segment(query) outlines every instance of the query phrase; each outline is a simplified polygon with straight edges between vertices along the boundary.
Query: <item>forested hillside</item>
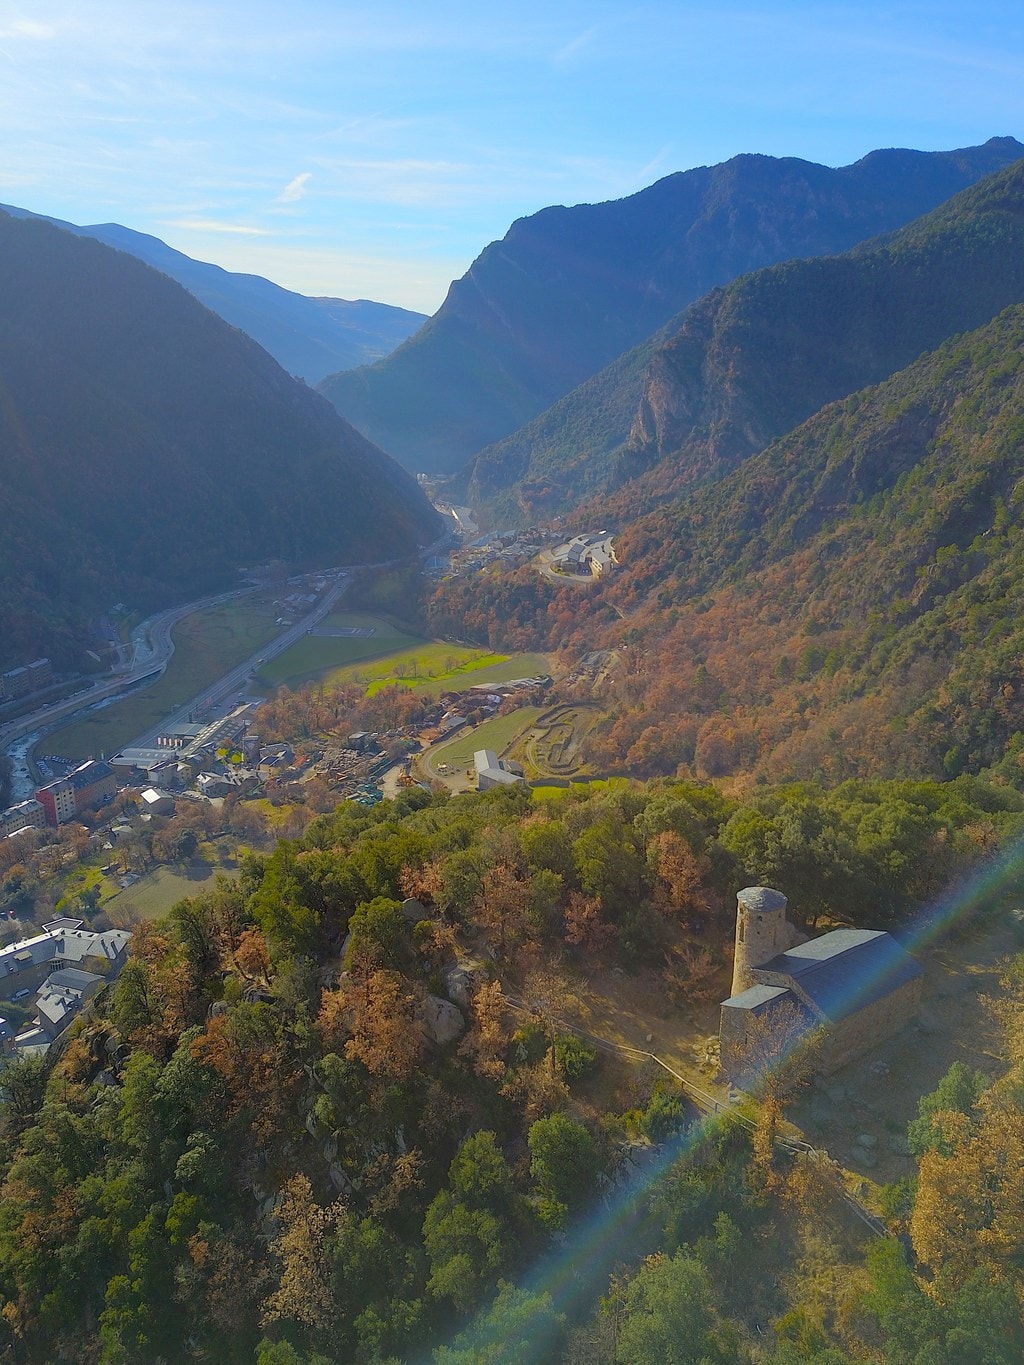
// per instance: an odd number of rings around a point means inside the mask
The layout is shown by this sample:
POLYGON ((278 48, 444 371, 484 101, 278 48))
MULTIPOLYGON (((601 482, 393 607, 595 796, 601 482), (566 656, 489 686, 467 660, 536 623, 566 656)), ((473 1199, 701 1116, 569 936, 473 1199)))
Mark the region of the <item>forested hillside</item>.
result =
POLYGON ((583 516, 619 525, 685 489, 717 478, 830 401, 887 376, 952 334, 972 328, 1024 296, 1024 163, 1018 163, 898 232, 837 257, 789 262, 751 274, 697 302, 648 343, 630 352, 506 441, 480 453, 473 464, 469 490, 492 520, 500 514, 528 519, 573 511, 584 499, 597 496, 583 516))
POLYGON ((233 582, 238 567, 275 559, 310 565, 377 561, 408 553, 437 535, 437 518, 411 478, 343 421, 324 400, 290 377, 255 343, 204 308, 171 280, 123 253, 35 220, 16 220, 0 213, 0 497, 4 518, 0 557, 0 661, 13 663, 45 653, 66 664, 76 658, 84 616, 123 599, 141 607, 178 600, 233 582))
MULTIPOLYGON (((218 266, 195 260, 155 237, 113 223, 80 226, 55 219, 42 219, 79 236, 91 237, 115 249, 129 253, 180 283, 208 308, 258 342, 288 372, 314 385, 327 375, 375 360, 390 353, 426 320, 424 315, 372 301, 309 297, 287 290, 265 278, 225 270, 218 266)), ((23 209, 0 205, 0 209, 16 217, 40 217, 23 209)))
POLYGON ((464 277, 453 284, 440 311, 386 361, 327 379, 320 388, 353 424, 411 469, 454 473, 477 451, 517 429, 625 351, 645 340, 689 303, 746 271, 783 260, 843 251, 866 238, 900 226, 1024 153, 1013 138, 994 138, 983 146, 936 154, 897 150, 874 152, 851 166, 833 169, 798 160, 742 155, 720 165, 677 173, 628 198, 602 204, 549 208, 515 223, 502 241, 487 246, 464 277))
POLYGON ((1017 786, 1024 782, 1019 704, 1024 692, 1018 591, 1022 579, 1020 493, 1024 422, 1024 310, 1016 306, 976 332, 954 339, 887 381, 828 408, 715 486, 640 519, 619 537, 620 577, 583 600, 573 588, 559 589, 528 568, 511 575, 483 575, 442 585, 430 607, 435 626, 457 617, 465 630, 494 639, 568 644, 567 659, 602 645, 619 649, 619 669, 605 696, 610 722, 590 753, 600 766, 631 771, 840 777, 881 772, 954 773, 992 768, 1017 786))
POLYGON ((99 1363, 207 1360, 285 1365, 412 1360, 447 1365, 503 1360, 641 1365, 660 1360, 758 1362, 982 1359, 1000 1365, 1018 1359, 1020 1108, 1020 969, 1004 983, 1012 1063, 995 1063, 992 1078, 958 1067, 922 1105, 907 1148, 920 1158, 918 1194, 906 1179, 885 1193, 894 1232, 908 1225, 920 1273, 913 1275, 895 1238, 878 1240, 851 1214, 835 1167, 775 1146, 787 1085, 775 1071, 743 1120, 702 1121, 673 1082, 604 1054, 561 1024, 576 982, 613 968, 619 982, 638 971, 676 1017, 721 989, 736 886, 755 878, 786 885, 799 912, 905 928, 920 899, 1020 835, 1023 801, 1017 794, 964 779, 951 783, 852 783, 838 790, 767 789, 743 804, 699 784, 635 786, 538 802, 523 788, 450 799, 418 791, 368 813, 350 804, 315 820, 301 840, 245 861, 241 881, 180 903, 165 921, 136 928, 130 963, 48 1061, 24 1060, 7 1071, 0 1146, 0 1310, 19 1360, 99 1363))

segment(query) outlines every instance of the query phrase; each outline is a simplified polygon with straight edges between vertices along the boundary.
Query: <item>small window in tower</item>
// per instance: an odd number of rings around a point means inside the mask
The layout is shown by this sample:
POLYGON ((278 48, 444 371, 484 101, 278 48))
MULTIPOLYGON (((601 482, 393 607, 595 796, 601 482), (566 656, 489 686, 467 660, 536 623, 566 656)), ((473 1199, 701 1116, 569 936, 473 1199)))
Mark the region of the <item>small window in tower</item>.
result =
POLYGON ((738 926, 738 941, 742 944, 745 940, 745 920, 741 919, 738 926))

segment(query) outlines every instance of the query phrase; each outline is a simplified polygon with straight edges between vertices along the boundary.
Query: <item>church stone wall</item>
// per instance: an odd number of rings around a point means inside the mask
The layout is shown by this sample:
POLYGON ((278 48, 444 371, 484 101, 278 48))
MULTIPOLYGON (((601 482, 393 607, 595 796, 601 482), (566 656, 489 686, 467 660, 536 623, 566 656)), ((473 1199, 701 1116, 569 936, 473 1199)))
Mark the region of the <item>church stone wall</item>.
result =
POLYGON ((920 1003, 923 977, 918 976, 897 989, 852 1014, 838 1024, 830 1027, 825 1040, 818 1069, 826 1075, 845 1065, 866 1051, 885 1041, 908 1025, 913 1019, 920 1003))

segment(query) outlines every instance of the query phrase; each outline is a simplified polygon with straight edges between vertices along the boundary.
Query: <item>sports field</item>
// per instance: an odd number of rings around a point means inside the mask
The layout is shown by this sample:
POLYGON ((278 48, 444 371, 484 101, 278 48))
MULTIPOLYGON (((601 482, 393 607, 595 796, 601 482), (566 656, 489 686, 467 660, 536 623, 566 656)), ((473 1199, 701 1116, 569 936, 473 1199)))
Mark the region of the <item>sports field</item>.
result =
POLYGON ((262 667, 256 681, 267 692, 283 685, 295 687, 318 678, 336 682, 338 673, 347 671, 348 667, 364 660, 378 659, 407 650, 420 643, 419 639, 386 619, 355 612, 336 612, 325 618, 318 629, 329 630, 371 632, 357 635, 308 635, 262 667))
POLYGON ((165 673, 143 689, 91 713, 41 740, 40 750, 75 760, 111 755, 236 666, 276 636, 282 628, 275 624, 277 613, 272 602, 245 598, 210 607, 183 619, 171 630, 175 649, 165 673))
POLYGON ((161 918, 179 901, 213 889, 217 872, 231 879, 238 876, 238 869, 202 863, 193 863, 184 873, 165 866, 159 867, 144 876, 135 884, 119 892, 102 906, 113 924, 127 923, 134 917, 150 920, 161 918))

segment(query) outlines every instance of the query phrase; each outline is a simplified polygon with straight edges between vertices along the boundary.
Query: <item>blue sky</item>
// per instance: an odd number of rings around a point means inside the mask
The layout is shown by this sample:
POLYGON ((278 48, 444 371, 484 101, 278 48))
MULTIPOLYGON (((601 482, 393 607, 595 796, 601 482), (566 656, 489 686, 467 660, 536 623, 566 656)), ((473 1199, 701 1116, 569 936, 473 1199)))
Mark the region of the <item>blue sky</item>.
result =
POLYGON ((116 221, 156 235, 195 257, 262 274, 301 292, 370 297, 431 312, 486 242, 503 235, 511 221, 546 205, 617 198, 672 172, 751 150, 844 165, 878 146, 955 147, 1006 133, 1024 138, 1024 7, 1018 3, 738 3, 521 1, 513 8, 451 0, 357 4, 325 0, 192 4, 146 0, 0 0, 0 200, 78 222, 116 221))

